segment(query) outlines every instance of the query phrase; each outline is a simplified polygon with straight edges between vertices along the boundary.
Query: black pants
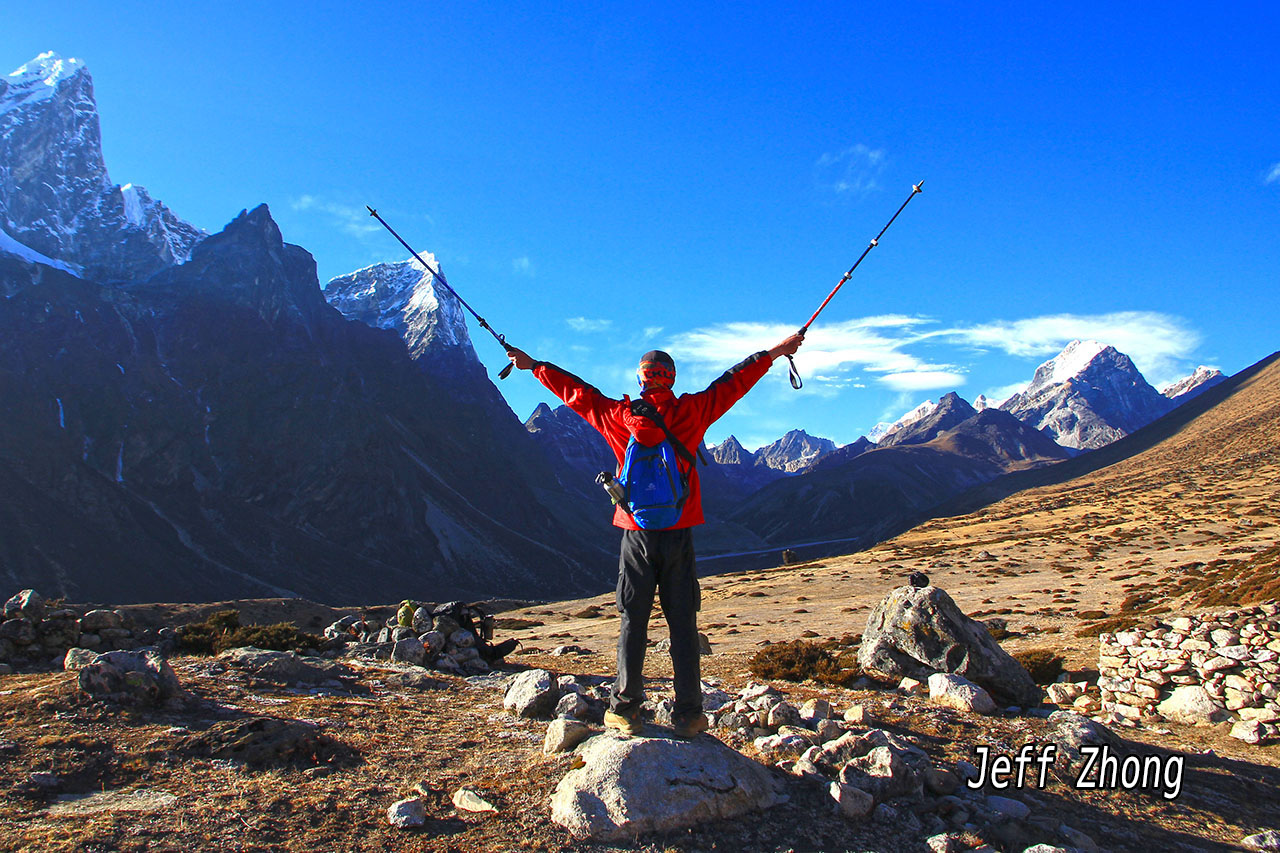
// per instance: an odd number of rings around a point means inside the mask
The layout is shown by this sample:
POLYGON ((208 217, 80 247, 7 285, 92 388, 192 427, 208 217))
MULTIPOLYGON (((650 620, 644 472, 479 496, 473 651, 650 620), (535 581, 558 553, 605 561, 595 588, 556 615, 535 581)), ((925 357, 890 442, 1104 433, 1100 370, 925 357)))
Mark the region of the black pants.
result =
POLYGON ((623 530, 617 590, 617 606, 621 614, 617 664, 618 672, 611 700, 612 711, 630 716, 638 712, 644 699, 643 666, 647 643, 647 628, 656 589, 668 625, 674 677, 675 703, 672 718, 682 723, 701 713, 700 652, 696 621, 700 598, 691 528, 669 530, 623 530))

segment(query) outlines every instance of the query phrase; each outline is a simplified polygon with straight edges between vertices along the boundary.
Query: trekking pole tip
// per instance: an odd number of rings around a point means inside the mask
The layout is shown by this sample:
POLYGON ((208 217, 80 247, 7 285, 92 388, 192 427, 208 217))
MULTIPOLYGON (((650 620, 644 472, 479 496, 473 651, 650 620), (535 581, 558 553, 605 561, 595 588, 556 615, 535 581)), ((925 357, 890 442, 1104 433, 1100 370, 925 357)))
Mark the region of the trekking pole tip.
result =
POLYGON ((377 214, 375 209, 368 205, 366 205, 366 209, 369 210, 371 216, 376 216, 377 214))
POLYGON ((924 181, 922 180, 917 183, 913 185, 913 193, 918 193, 922 192, 922 189, 924 181))

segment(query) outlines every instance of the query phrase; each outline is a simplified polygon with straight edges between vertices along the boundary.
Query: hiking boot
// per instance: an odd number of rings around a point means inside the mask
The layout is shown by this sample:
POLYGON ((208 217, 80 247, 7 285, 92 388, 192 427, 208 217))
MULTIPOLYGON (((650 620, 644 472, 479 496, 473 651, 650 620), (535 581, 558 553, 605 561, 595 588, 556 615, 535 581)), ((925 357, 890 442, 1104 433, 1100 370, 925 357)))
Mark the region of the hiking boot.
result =
POLYGON ((643 724, 638 715, 629 716, 615 712, 611 710, 606 710, 604 717, 605 728, 613 729, 625 734, 635 736, 640 735, 643 731, 643 724))
POLYGON ((684 721, 676 721, 673 727, 675 736, 682 739, 691 739, 704 732, 708 729, 709 725, 708 720, 705 714, 700 713, 684 721))

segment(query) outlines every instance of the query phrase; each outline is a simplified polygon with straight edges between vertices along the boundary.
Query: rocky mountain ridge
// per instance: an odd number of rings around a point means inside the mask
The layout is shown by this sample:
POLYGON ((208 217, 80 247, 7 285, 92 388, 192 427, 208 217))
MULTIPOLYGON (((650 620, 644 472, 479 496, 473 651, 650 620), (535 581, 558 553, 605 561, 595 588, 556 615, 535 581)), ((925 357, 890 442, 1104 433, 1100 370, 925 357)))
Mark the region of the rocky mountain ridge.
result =
POLYGON ((0 230, 19 247, 8 251, 21 254, 23 248, 56 261, 92 280, 120 282, 140 279, 171 264, 183 262, 206 233, 182 220, 139 185, 113 185, 102 157, 100 125, 91 78, 84 63, 48 51, 0 80, 0 225, 0 230))
POLYGON ((1027 388, 1007 400, 999 407, 1047 434, 1066 447, 1081 450, 1101 447, 1137 430, 1166 413, 1170 408, 1170 401, 1151 386, 1128 357, 1111 346, 1095 341, 1073 341, 1057 356, 1040 365, 1027 388))

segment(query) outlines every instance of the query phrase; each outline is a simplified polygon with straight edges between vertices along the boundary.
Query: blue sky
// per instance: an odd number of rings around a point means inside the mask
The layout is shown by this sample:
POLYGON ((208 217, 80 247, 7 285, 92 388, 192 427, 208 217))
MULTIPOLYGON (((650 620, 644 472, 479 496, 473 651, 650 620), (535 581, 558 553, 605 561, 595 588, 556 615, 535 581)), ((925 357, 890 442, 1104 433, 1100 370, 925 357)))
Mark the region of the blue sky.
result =
MULTIPOLYGON (((792 392, 780 366, 708 435, 714 441, 733 433, 753 448, 796 426, 843 443, 941 393, 1003 395, 1074 337, 1097 337, 1127 352, 1157 386, 1206 363, 1232 373, 1275 351, 1280 282, 1280 64, 1274 61, 1280 14, 1274 5, 1110 4, 768 4, 381 4, 354 12, 354 3, 180 4, 10 4, 0 34, 0 64, 11 70, 46 49, 85 60, 95 80, 107 163, 115 182, 138 182, 192 223, 217 231, 241 209, 268 202, 286 237, 315 254, 322 280, 404 253, 362 210, 371 203, 416 247, 436 254, 455 288, 516 345, 576 372, 615 396, 632 391, 635 358, 650 347, 669 349, 681 369, 677 389, 690 390, 801 325, 920 178, 927 185, 822 316, 797 359, 807 387, 792 392)), ((548 395, 526 374, 498 384, 521 418, 548 395)), ((496 370, 504 361, 500 348, 472 332, 479 357, 496 370)))

